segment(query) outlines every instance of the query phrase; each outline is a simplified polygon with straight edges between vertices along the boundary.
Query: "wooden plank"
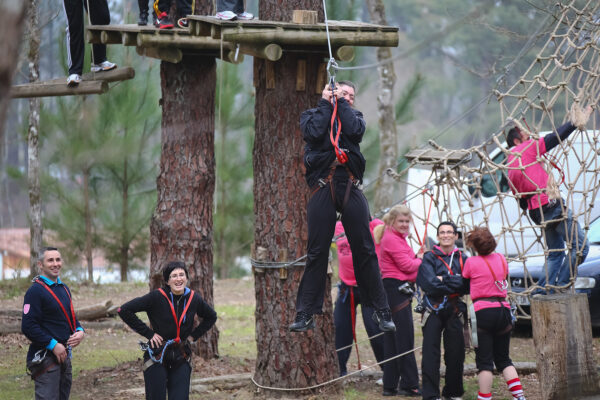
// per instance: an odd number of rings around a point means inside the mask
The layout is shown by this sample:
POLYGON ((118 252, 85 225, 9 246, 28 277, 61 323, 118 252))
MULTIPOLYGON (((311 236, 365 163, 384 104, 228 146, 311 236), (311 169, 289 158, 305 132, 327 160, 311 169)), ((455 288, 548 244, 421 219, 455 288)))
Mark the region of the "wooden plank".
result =
POLYGON ((137 34, 132 32, 123 32, 122 35, 122 44, 125 46, 136 46, 137 44, 137 34))
POLYGON ((353 61, 355 54, 354 48, 350 46, 340 46, 342 47, 335 48, 333 51, 334 56, 337 60, 347 62, 353 61))
POLYGON ((451 164, 455 164, 461 161, 470 156, 469 152, 465 150, 451 150, 445 151, 429 149, 415 149, 408 152, 404 157, 410 162, 414 161, 419 162, 419 161, 426 162, 437 162, 441 163, 445 161, 451 164))
POLYGON ((299 24, 313 24, 313 25, 318 23, 318 15, 316 11, 308 10, 293 10, 292 23, 299 24))
POLYGON ((315 88, 315 94, 321 94, 327 82, 327 63, 322 63, 318 65, 317 74, 317 78, 315 88))
MULTIPOLYGON (((237 27, 224 27, 222 30, 222 39, 229 42, 262 44, 263 43, 276 43, 282 45, 296 45, 327 46, 327 35, 325 31, 298 30, 293 31, 280 29, 272 30, 259 30, 241 29, 237 27)), ((399 40, 398 32, 385 32, 381 31, 365 32, 348 32, 334 31, 329 34, 331 45, 336 47, 347 46, 365 46, 388 47, 397 47, 399 40)))
MULTIPOLYGON (((211 16, 191 15, 187 17, 191 20, 200 21, 213 25, 224 27, 228 27, 259 28, 282 28, 294 30, 301 29, 321 30, 325 31, 326 28, 324 23, 319 23, 310 25, 306 24, 299 24, 291 22, 277 21, 266 21, 257 19, 244 21, 237 20, 233 21, 224 21, 211 16)), ((398 32, 399 28, 394 26, 380 25, 355 21, 343 21, 329 20, 328 25, 331 30, 339 30, 343 29, 354 30, 370 30, 375 31, 398 32)))
POLYGON ((271 61, 267 60, 265 61, 266 75, 266 88, 269 89, 275 89, 275 63, 271 61))
MULTIPOLYGON (((164 47, 186 49, 195 49, 202 50, 206 49, 211 50, 220 50, 221 46, 220 40, 217 40, 210 37, 201 36, 179 35, 161 35, 142 33, 137 34, 137 46, 146 48, 151 47, 164 47)), ((223 48, 227 50, 233 49, 232 43, 223 43, 223 48)))
POLYGON ((296 91, 305 91, 306 87, 306 60, 304 59, 298 59, 297 62, 296 86, 296 91))
POLYGON ((121 36, 122 32, 116 31, 109 31, 105 30, 101 32, 100 39, 102 44, 121 44, 122 42, 122 38, 121 36))
POLYGON ((77 95, 100 94, 105 93, 108 89, 108 83, 105 81, 83 81, 74 87, 69 87, 66 82, 66 78, 64 78, 62 83, 42 84, 16 85, 12 87, 10 92, 11 98, 21 98, 44 97, 77 95))
POLYGON ((537 358, 537 367, 543 400, 556 399, 573 399, 600 393, 600 385, 593 354, 592 333, 587 295, 583 293, 566 293, 562 294, 538 295, 531 298, 532 329, 537 358))

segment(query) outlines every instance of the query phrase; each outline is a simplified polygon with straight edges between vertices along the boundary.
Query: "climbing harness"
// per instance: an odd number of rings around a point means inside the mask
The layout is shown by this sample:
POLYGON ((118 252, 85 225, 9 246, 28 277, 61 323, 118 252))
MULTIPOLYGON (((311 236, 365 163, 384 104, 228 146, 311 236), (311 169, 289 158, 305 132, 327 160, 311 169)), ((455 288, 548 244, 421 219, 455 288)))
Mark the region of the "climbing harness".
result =
POLYGON ((69 316, 66 309, 62 303, 55 294, 46 283, 41 280, 36 278, 34 282, 38 283, 47 290, 59 305, 67 321, 71 331, 71 334, 74 333, 77 327, 76 324, 76 319, 73 305, 70 293, 63 284, 63 288, 69 299, 69 303, 71 315, 71 319, 69 316))
POLYGON ((173 316, 177 331, 175 339, 169 339, 162 347, 159 352, 153 350, 148 342, 138 342, 142 351, 147 351, 151 361, 150 366, 154 363, 158 363, 162 364, 167 348, 174 344, 178 344, 181 342, 180 335, 180 329, 183 322, 185 322, 187 312, 192 302, 195 292, 191 289, 189 299, 184 300, 184 307, 181 315, 178 320, 172 297, 172 293, 170 293, 171 297, 170 299, 163 289, 159 288, 158 290, 165 298, 169 304, 173 316), (155 353, 159 353, 156 356, 155 353))
POLYGON ((509 285, 508 284, 508 268, 504 260, 503 259, 504 274, 505 278, 502 280, 498 280, 491 266, 487 260, 482 256, 481 257, 486 264, 494 280, 494 283, 498 290, 503 291, 507 290, 509 285))

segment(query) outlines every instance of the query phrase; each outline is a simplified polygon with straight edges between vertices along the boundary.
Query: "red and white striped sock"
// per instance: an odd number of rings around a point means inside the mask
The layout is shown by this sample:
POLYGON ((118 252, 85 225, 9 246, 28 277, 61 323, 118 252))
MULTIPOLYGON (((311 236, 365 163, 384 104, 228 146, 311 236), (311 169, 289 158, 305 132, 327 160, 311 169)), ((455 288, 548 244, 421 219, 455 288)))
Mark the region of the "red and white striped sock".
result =
POLYGON ((511 380, 507 381, 508 388, 514 398, 517 399, 523 396, 523 389, 519 378, 518 377, 511 380))
POLYGON ((492 398, 492 394, 491 392, 486 394, 479 392, 478 391, 478 395, 477 400, 491 400, 492 398))

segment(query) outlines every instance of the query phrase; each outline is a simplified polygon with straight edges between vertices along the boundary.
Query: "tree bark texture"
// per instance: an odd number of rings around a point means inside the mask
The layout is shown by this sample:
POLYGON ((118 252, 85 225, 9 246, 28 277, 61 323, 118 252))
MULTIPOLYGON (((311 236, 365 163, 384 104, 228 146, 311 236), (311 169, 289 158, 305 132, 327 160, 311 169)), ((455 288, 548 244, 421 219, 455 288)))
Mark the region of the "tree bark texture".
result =
MULTIPOLYGON (((42 222, 42 208, 40 182, 39 143, 40 103, 39 98, 30 98, 29 103, 28 132, 28 179, 29 201, 30 236, 30 277, 37 275, 37 262, 38 252, 42 246, 43 227, 42 222)), ((39 6, 38 0, 31 0, 28 11, 29 41, 28 61, 29 73, 28 78, 30 83, 39 81, 39 57, 40 37, 38 5, 39 6)))
POLYGON ((537 367, 543 400, 574 399, 589 395, 600 394, 600 384, 593 355, 592 332, 587 294, 573 293, 538 296, 534 296, 531 301, 532 330, 537 357, 537 367))
POLYGON ((19 48, 21 43, 22 34, 25 23, 26 12, 29 2, 25 0, 0 0, 0 40, 0 67, 0 145, 4 143, 3 137, 6 112, 10 98, 9 94, 12 83, 14 70, 18 59, 19 48))
MULTIPOLYGON (((378 211, 391 206, 394 202, 394 194, 397 184, 393 178, 386 173, 387 168, 396 169, 398 158, 398 148, 393 91, 396 80, 393 61, 379 66, 378 71, 379 80, 377 100, 379 134, 380 140, 380 155, 378 169, 378 175, 379 179, 376 184, 375 192, 374 211, 378 211)), ((388 25, 385 13, 385 8, 382 0, 366 0, 372 24, 388 25)), ((387 47, 379 47, 377 51, 377 61, 381 62, 392 57, 391 49, 387 47)))
MULTIPOLYGON (((286 54, 276 63, 254 58, 254 79, 256 87, 255 124, 255 140, 253 153, 255 214, 255 250, 254 257, 262 260, 286 262, 306 255, 307 230, 306 209, 309 192, 305 182, 302 158, 304 144, 299 127, 299 117, 302 111, 316 106, 321 90, 316 90, 319 66, 325 58, 325 54, 286 54), (300 80, 305 79, 304 89, 297 90, 297 71, 301 71, 300 80)), ((295 388, 301 388, 324 382, 337 377, 338 371, 334 340, 334 332, 330 291, 331 285, 328 277, 323 316, 316 316, 316 329, 305 333, 289 333, 288 326, 293 322, 298 284, 303 272, 303 267, 292 267, 285 270, 269 269, 255 271, 256 324, 257 357, 254 379, 265 386, 295 388)), ((259 5, 261 19, 291 21, 293 9, 317 10, 323 15, 320 1, 261 1, 259 5)))
MULTIPOLYGON (((216 65, 214 57, 185 55, 179 64, 161 62, 162 112, 162 124, 160 172, 157 181, 157 206, 151 222, 151 251, 150 288, 155 289, 162 284, 162 268, 170 261, 184 261, 189 270, 189 287, 199 292, 209 304, 213 305, 213 255, 212 251, 213 221, 213 199, 215 183, 214 134, 216 65)), ((211 358, 217 355, 218 331, 215 327, 200 339, 202 345, 196 347, 203 358, 211 358)))

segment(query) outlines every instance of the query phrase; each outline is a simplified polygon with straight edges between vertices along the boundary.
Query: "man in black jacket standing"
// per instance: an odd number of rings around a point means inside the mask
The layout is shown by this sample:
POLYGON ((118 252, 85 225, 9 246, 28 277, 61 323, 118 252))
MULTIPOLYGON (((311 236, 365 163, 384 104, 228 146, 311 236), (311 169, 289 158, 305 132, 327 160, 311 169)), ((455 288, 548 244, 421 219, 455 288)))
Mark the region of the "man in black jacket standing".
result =
POLYGON ((463 333, 464 323, 463 317, 466 313, 466 304, 459 298, 469 292, 469 280, 462 278, 462 271, 466 257, 456 246, 458 234, 455 224, 449 221, 444 221, 438 226, 437 233, 439 244, 425 254, 417 275, 417 283, 424 292, 423 302, 425 309, 422 322, 423 339, 422 350, 422 395, 424 400, 439 399, 441 340, 443 334, 444 346, 444 359, 446 367, 445 380, 445 385, 442 391, 443 399, 460 399, 464 392, 463 381, 463 367, 465 355, 465 345, 463 333))
POLYGON ((70 290, 59 278, 62 262, 61 255, 57 248, 51 247, 44 247, 39 252, 38 267, 41 274, 33 279, 33 283, 24 296, 24 302, 22 318, 22 332, 31 342, 27 356, 27 367, 35 384, 35 398, 65 400, 69 398, 72 381, 71 349, 79 345, 84 337, 84 331, 75 315, 70 290))
POLYGON ((306 179, 311 191, 311 197, 307 205, 308 237, 306 266, 298 291, 295 322, 289 326, 290 331, 301 332, 314 328, 313 314, 322 314, 329 250, 336 223, 336 211, 341 213, 341 220, 351 248, 356 279, 365 303, 376 310, 373 316, 382 331, 395 331, 381 278, 375 248, 369 227, 369 212, 367 200, 358 186, 362 181, 366 161, 360 151, 360 143, 364 134, 366 125, 361 112, 352 108, 355 92, 354 83, 342 80, 333 89, 327 84, 317 106, 302 113, 300 123, 305 145, 304 162, 306 169, 306 179), (330 124, 335 110, 342 128, 340 134, 335 128, 330 137, 330 124))

